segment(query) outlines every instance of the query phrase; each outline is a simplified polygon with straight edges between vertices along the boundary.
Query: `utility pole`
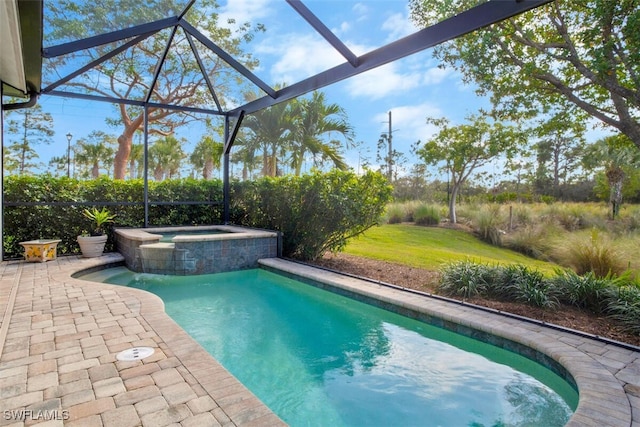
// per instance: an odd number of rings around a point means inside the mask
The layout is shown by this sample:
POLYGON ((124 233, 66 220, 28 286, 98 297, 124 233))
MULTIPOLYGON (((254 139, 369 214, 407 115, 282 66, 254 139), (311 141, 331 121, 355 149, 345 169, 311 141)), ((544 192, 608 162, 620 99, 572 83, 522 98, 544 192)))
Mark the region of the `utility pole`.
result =
POLYGON ((389 120, 388 118, 388 174, 388 178, 389 182, 392 182, 393 174, 393 161, 392 138, 392 113, 390 110, 388 113, 389 120))
POLYGON ((382 122, 384 123, 388 123, 388 133, 382 133, 378 141, 378 145, 377 158, 378 161, 385 160, 387 171, 386 175, 389 182, 391 183, 393 179, 393 173, 394 157, 398 157, 402 153, 394 153, 392 142, 393 138, 392 117, 392 113, 390 110, 388 113, 388 122, 382 122), (385 148, 384 144, 387 144, 387 156, 383 158, 381 154, 385 148))

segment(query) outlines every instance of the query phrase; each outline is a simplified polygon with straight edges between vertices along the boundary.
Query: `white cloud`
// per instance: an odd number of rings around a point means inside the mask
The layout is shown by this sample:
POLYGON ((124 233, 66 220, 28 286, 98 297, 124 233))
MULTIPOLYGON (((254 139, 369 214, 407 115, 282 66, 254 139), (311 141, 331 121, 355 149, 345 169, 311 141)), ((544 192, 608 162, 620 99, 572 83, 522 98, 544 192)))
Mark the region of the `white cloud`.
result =
POLYGON ((392 42, 411 34, 415 33, 418 29, 408 18, 408 15, 401 13, 396 13, 389 16, 382 25, 382 30, 389 32, 387 39, 387 43, 392 42))
POLYGON ((312 34, 289 34, 260 45, 257 50, 257 56, 268 55, 273 56, 273 64, 270 70, 270 75, 274 82, 285 82, 291 84, 344 62, 344 58, 324 40, 312 34))
POLYGON ((438 67, 433 67, 426 70, 423 74, 423 78, 422 83, 425 85, 431 85, 438 84, 444 81, 448 77, 452 74, 452 70, 443 69, 438 67))
POLYGON ((356 3, 352 8, 353 11, 356 16, 356 21, 361 22, 359 21, 367 20, 369 16, 370 10, 370 8, 364 3, 356 3))
POLYGON ((374 100, 393 95, 407 95, 411 90, 441 83, 451 74, 451 70, 443 70, 436 67, 431 67, 427 68, 414 66, 409 69, 403 69, 399 62, 394 62, 369 71, 354 77, 349 80, 348 89, 351 95, 355 97, 367 97, 374 100))
POLYGON ((394 94, 403 93, 419 86, 421 80, 420 75, 415 73, 403 74, 399 72, 397 64, 391 63, 350 78, 347 86, 351 95, 355 97, 364 97, 376 100, 394 94))
POLYGON ((237 24, 241 24, 245 22, 255 22, 255 21, 269 16, 274 8, 271 4, 273 4, 274 0, 228 0, 226 5, 224 5, 220 8, 219 21, 222 25, 226 25, 227 19, 234 19, 237 24))
MULTIPOLYGON (((408 145, 419 140, 424 141, 430 138, 436 131, 436 127, 426 123, 426 117, 441 117, 442 111, 434 104, 429 102, 419 103, 421 104, 395 106, 390 109, 392 117, 392 128, 396 140, 400 141, 404 141, 407 146, 407 150, 404 154, 408 154, 408 145)), ((388 121, 388 112, 377 114, 374 119, 375 122, 383 123, 381 126, 381 131, 386 131, 388 124, 383 124, 388 121)))

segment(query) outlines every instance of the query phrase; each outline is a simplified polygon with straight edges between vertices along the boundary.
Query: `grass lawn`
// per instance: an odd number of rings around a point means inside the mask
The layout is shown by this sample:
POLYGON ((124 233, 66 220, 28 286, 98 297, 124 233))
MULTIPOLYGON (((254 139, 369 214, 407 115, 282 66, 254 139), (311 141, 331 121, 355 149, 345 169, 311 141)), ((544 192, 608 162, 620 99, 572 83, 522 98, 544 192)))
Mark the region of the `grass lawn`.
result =
POLYGON ((362 235, 349 241, 344 253, 380 260, 408 265, 419 268, 437 270, 447 263, 464 260, 470 260, 478 263, 491 264, 522 264, 545 273, 552 273, 558 265, 533 259, 513 251, 493 246, 486 243, 465 232, 446 228, 417 226, 412 224, 385 224, 380 226, 369 229, 362 235))

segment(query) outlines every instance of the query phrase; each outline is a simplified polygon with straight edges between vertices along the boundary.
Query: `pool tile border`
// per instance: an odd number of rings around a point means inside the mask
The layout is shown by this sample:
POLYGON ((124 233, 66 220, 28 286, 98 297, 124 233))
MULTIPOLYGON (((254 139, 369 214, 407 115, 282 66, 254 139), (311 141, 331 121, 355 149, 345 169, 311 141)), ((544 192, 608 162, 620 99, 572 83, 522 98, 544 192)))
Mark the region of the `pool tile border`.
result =
MULTIPOLYGON (((579 401, 577 409, 567 425, 572 427, 583 426, 640 427, 640 351, 618 346, 614 343, 574 334, 536 322, 526 321, 477 308, 468 304, 462 304, 404 290, 281 259, 265 259, 260 261, 262 267, 340 289, 342 293, 357 294, 362 298, 380 301, 385 305, 401 307, 400 313, 407 311, 414 317, 426 316, 431 320, 435 319, 464 328, 466 335, 475 330, 485 338, 489 336, 501 337, 501 344, 512 342, 533 349, 533 355, 543 363, 557 371, 565 370, 572 378, 579 391, 579 401)), ((522 348, 517 348, 518 352, 523 353, 522 348)))

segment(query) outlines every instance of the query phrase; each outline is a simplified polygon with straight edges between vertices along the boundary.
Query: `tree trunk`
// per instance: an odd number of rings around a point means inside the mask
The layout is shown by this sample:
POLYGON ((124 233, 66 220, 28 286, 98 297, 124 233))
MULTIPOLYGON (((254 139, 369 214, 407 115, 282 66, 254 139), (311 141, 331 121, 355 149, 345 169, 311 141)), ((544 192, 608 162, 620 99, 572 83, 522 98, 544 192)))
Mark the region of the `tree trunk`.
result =
POLYGON ((612 205, 612 220, 615 220, 619 213, 620 208, 622 203, 622 193, 623 181, 621 180, 612 184, 611 189, 610 201, 612 205))
POLYGON ((132 141, 132 137, 133 133, 129 133, 125 131, 123 134, 118 137, 118 149, 115 156, 114 163, 114 179, 125 179, 126 173, 127 165, 131 150, 132 141))
POLYGON ((212 179, 211 178, 213 170, 213 160, 209 159, 205 161, 205 164, 203 170, 203 178, 206 180, 212 179))
POLYGON ((457 223, 456 207, 456 203, 457 195, 459 191, 460 185, 459 183, 454 183, 449 201, 449 219, 450 223, 455 224, 457 223))
POLYGON ((609 183, 610 187, 610 202, 612 205, 612 220, 615 220, 619 212, 622 202, 622 190, 623 184, 625 177, 624 171, 620 168, 617 167, 608 169, 605 174, 609 183))
POLYGON ((118 138, 118 149, 115 156, 114 163, 114 179, 125 179, 126 175, 128 161, 130 156, 134 132, 140 127, 144 120, 144 116, 141 115, 126 124, 123 133, 118 138))

